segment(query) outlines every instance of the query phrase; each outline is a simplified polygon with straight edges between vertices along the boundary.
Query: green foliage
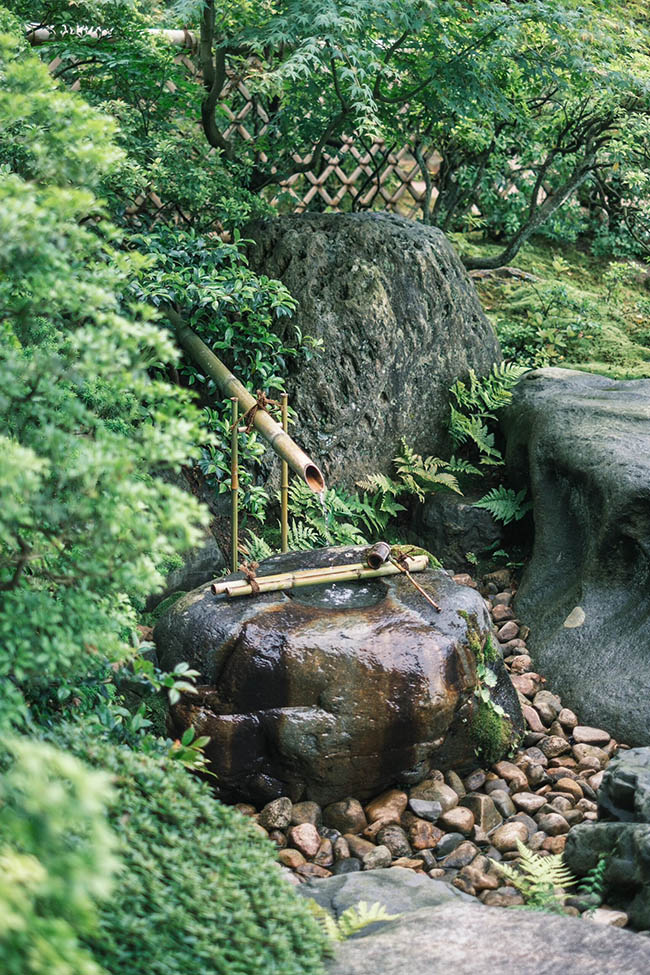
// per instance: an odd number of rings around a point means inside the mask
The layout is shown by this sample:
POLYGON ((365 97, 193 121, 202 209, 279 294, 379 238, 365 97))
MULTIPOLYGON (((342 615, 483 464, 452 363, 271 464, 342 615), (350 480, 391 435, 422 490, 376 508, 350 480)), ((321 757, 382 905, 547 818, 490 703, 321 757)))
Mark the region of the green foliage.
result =
POLYGON ((597 862, 580 881, 577 891, 578 896, 589 900, 589 902, 593 907, 597 907, 603 902, 606 888, 605 874, 610 861, 610 856, 607 854, 601 854, 597 862))
MULTIPOLYGON (((475 280, 482 303, 495 327, 505 356, 532 367, 553 364, 595 372, 617 378, 642 378, 650 375, 650 305, 645 284, 645 272, 640 264, 628 263, 625 272, 601 257, 594 257, 582 248, 554 245, 538 241, 523 248, 517 262, 522 271, 534 275, 536 291, 515 278, 491 277, 475 280), (543 313, 541 297, 566 292, 566 301, 550 309, 543 323, 533 323, 532 318, 543 313)), ((476 255, 493 253, 495 248, 458 236, 456 240, 461 249, 476 255)))
POLYGON ((512 399, 512 390, 525 371, 525 367, 512 363, 503 362, 494 365, 491 372, 483 377, 478 377, 474 370, 470 370, 467 383, 459 380, 452 386, 450 392, 457 405, 451 404, 450 431, 455 446, 471 445, 477 457, 477 463, 482 466, 503 464, 503 458, 500 451, 495 444, 495 434, 489 429, 496 424, 498 411, 509 404, 512 399))
POLYGON ((532 508, 532 503, 526 500, 527 489, 525 487, 518 492, 511 488, 506 488, 503 484, 491 489, 491 490, 478 501, 474 503, 474 507, 481 508, 488 510, 494 519, 506 525, 513 521, 521 520, 532 508))
POLYGON ((477 756, 490 765, 498 761, 514 743, 513 725, 504 709, 492 699, 491 690, 496 686, 498 679, 497 674, 490 664, 494 664, 500 657, 500 651, 494 644, 490 633, 482 642, 476 616, 460 610, 458 615, 466 621, 468 645, 476 660, 476 684, 474 690, 475 702, 471 718, 471 733, 477 756))
POLYGON ((385 906, 377 902, 370 905, 366 901, 361 901, 343 911, 338 919, 334 918, 328 911, 316 902, 313 898, 308 898, 307 903, 309 909, 320 926, 325 936, 333 943, 341 942, 372 924, 396 919, 400 916, 388 914, 385 906))
MULTIPOLYGON (((471 719, 470 733, 475 745, 475 751, 480 760, 490 765, 501 760, 511 744, 511 728, 496 711, 492 705, 491 698, 487 701, 482 698, 476 704, 471 719)), ((487 688, 483 687, 481 692, 486 692, 487 688)))
POLYGON ((285 882, 274 862, 276 849, 257 833, 252 823, 232 808, 217 802, 206 785, 190 775, 176 761, 137 753, 83 736, 76 727, 57 734, 59 744, 114 777, 116 792, 109 806, 109 820, 119 839, 119 851, 123 864, 118 895, 101 905, 101 927, 84 939, 95 960, 111 975, 271 975, 316 975, 322 971, 321 961, 325 947, 324 939, 305 902, 285 882))
POLYGON ((518 839, 517 846, 521 858, 516 867, 500 862, 493 861, 495 868, 507 878, 523 896, 528 908, 556 913, 563 913, 563 906, 565 895, 565 889, 576 884, 577 880, 565 865, 561 854, 557 855, 541 856, 531 851, 518 839))
MULTIPOLYGON (((500 319, 498 326, 498 333, 505 355, 529 367, 540 367, 559 363, 568 358, 578 358, 587 354, 601 332, 594 303, 582 294, 576 294, 567 284, 558 282, 536 286, 531 283, 513 291, 509 310, 517 315, 517 319, 500 319)), ((562 258, 555 258, 555 270, 560 275, 565 274, 567 269, 562 258)))
POLYGON ((175 362, 176 352, 167 335, 154 323, 152 310, 131 304, 128 289, 144 264, 139 254, 120 251, 120 237, 93 192, 124 156, 114 142, 115 124, 76 95, 61 90, 42 64, 9 35, 0 38, 0 362, 0 416, 2 420, 0 479, 4 501, 0 515, 0 676, 4 701, 2 722, 29 720, 28 703, 56 689, 58 683, 103 670, 106 661, 127 654, 134 623, 133 600, 141 600, 163 580, 156 567, 178 550, 195 543, 204 517, 195 501, 158 476, 188 462, 203 436, 186 394, 150 376, 150 367, 157 361, 175 362))
POLYGON ((381 532, 387 523, 389 511, 393 507, 389 502, 386 507, 376 491, 374 496, 346 491, 340 488, 328 488, 323 495, 316 495, 304 482, 294 479, 289 487, 289 510, 292 517, 289 532, 289 548, 306 549, 322 545, 352 545, 367 543, 366 534, 381 532))
POLYGON ((394 479, 382 474, 370 474, 357 485, 372 495, 371 504, 380 517, 382 522, 378 527, 384 527, 389 517, 393 517, 406 508, 397 501, 399 497, 411 495, 423 501, 426 495, 445 490, 461 493, 456 477, 450 471, 450 464, 432 456, 424 458, 416 452, 402 438, 402 453, 393 460, 397 475, 394 479))
POLYGON ((107 773, 87 770, 78 759, 45 743, 10 738, 0 761, 0 909, 3 921, 0 931, 0 967, 4 975, 104 975, 104 971, 83 943, 97 932, 97 902, 106 902, 112 891, 117 864, 115 838, 108 826, 103 812, 113 796, 107 773))

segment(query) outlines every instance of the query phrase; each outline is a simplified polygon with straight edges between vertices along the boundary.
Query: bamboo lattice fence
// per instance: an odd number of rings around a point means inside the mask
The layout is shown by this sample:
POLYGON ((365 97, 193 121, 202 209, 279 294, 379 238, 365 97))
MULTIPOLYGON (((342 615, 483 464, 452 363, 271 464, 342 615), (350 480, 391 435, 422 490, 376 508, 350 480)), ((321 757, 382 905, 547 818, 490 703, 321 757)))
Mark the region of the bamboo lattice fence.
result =
MULTIPOLYGON (((343 135, 337 148, 323 151, 319 171, 298 172, 274 186, 269 192, 268 200, 282 212, 374 210, 380 209, 412 217, 419 212, 425 193, 425 184, 418 165, 408 145, 389 144, 381 139, 367 144, 354 135, 343 135)), ((224 133, 228 139, 235 135, 245 142, 250 142, 264 135, 270 123, 268 115, 241 80, 231 77, 224 90, 221 107, 230 121, 224 133)), ((194 78, 198 75, 196 62, 184 51, 175 58, 194 78)), ((424 159, 432 176, 437 172, 441 157, 432 149, 424 159)), ((62 62, 57 57, 48 66, 53 73, 62 62)), ((293 158, 298 166, 308 158, 295 154, 293 158)), ((153 192, 149 198, 157 209, 161 204, 153 192)), ((140 209, 145 200, 138 200, 134 210, 140 209)), ((77 80, 71 87, 75 90, 80 87, 77 80)))

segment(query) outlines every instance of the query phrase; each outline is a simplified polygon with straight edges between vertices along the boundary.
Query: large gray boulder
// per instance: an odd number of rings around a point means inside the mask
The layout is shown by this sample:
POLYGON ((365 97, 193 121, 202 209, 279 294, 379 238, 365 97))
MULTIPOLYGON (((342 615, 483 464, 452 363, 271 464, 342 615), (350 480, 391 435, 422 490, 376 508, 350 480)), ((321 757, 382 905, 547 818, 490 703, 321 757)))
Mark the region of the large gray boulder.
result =
MULTIPOLYGON (((309 363, 289 364, 288 390, 298 418, 292 434, 323 469, 328 482, 348 485, 372 471, 388 472, 403 437, 420 452, 431 454, 444 450, 449 414, 449 387, 472 368, 482 375, 501 359, 499 344, 478 300, 475 288, 449 241, 440 230, 391 214, 307 214, 268 219, 246 231, 255 241, 248 254, 254 270, 282 280, 300 304, 294 320, 303 333, 324 340, 323 353, 309 363)), ((280 324, 291 339, 292 323, 280 324)))
POLYGON ((400 913, 397 920, 371 925, 352 938, 337 946, 334 958, 327 966, 328 975, 413 975, 471 975, 483 971, 497 975, 645 975, 650 969, 650 941, 632 933, 583 920, 546 914, 541 912, 485 907, 474 899, 454 896, 454 888, 440 883, 415 880, 401 877, 406 871, 394 868, 384 871, 381 879, 372 872, 311 882, 298 890, 303 894, 312 897, 338 917, 348 907, 361 901, 383 903, 390 914, 400 913))
POLYGON ((608 902, 625 910, 636 928, 650 930, 650 748, 638 748, 618 753, 610 763, 605 773, 598 795, 599 822, 577 825, 568 834, 565 852, 565 859, 569 868, 579 876, 583 876, 595 867, 603 855, 606 859, 604 877, 608 902))
MULTIPOLYGON (((188 726, 211 739, 205 751, 217 776, 220 795, 265 801, 284 794, 296 801, 304 797, 325 804, 349 796, 368 798, 397 782, 408 784, 423 780, 432 768, 473 767, 485 725, 476 730, 476 648, 487 639, 492 627, 485 603, 476 591, 456 584, 445 572, 429 570, 418 574, 418 581, 441 607, 439 614, 402 575, 373 580, 271 593, 236 599, 213 595, 208 585, 182 597, 158 622, 154 635, 162 668, 169 670, 183 660, 201 673, 199 695, 186 697, 172 709, 178 733, 188 726)), ((258 574, 362 561, 364 548, 324 549, 275 557, 261 564, 258 574)), ((490 665, 498 678, 491 697, 509 714, 512 721, 496 724, 496 746, 505 752, 523 724, 516 694, 499 654, 490 665)))
POLYGON ((650 445, 650 380, 618 381, 579 372, 552 368, 529 373, 519 382, 504 420, 507 443, 507 461, 514 477, 529 482, 534 506, 535 544, 515 603, 519 618, 531 627, 530 643, 538 670, 545 675, 567 706, 579 712, 582 722, 605 728, 622 741, 635 745, 650 744, 650 445))

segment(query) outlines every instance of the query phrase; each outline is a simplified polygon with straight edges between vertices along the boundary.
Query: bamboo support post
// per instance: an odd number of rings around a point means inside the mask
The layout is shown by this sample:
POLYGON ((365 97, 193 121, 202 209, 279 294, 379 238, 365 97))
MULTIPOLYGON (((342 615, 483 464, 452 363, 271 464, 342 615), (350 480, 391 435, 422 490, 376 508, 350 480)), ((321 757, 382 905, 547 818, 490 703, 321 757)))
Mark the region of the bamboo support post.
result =
MULTIPOLYGON (((175 328, 178 341, 194 362, 207 375, 213 380, 225 396, 236 397, 243 411, 247 412, 257 405, 257 401, 246 388, 183 320, 173 308, 167 306, 164 311, 175 328)), ((291 438, 266 410, 258 408, 253 419, 253 425, 267 441, 271 447, 307 484, 314 493, 322 493, 325 489, 325 482, 320 470, 311 459, 291 438)))
MULTIPOLYGON (((288 463, 283 458, 281 468, 281 552, 285 554, 288 550, 288 504, 289 482, 289 470, 288 463)), ((281 395, 282 427, 286 434, 288 431, 288 394, 284 391, 281 395)))
MULTIPOLYGON (((259 577, 251 581, 245 579, 212 583, 211 590, 215 595, 225 595, 229 597, 236 597, 266 592, 281 591, 319 584, 326 585, 334 583, 369 579, 404 573, 404 569, 392 562, 387 562, 375 570, 362 563, 327 567, 259 577)), ((406 559, 409 573, 423 571, 428 567, 428 559, 425 555, 406 559)))
POLYGON ((239 478, 238 447, 239 401, 235 396, 231 400, 232 408, 231 421, 232 425, 231 430, 231 570, 235 573, 238 569, 238 528, 239 478))

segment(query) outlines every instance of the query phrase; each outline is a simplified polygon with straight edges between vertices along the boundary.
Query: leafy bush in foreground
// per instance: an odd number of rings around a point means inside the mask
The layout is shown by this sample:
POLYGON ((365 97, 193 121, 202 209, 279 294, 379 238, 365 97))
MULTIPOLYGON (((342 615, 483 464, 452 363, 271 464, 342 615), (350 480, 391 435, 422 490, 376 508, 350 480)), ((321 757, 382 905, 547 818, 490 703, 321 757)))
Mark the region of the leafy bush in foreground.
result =
POLYGON ((116 895, 101 907, 100 931, 85 938, 94 958, 112 975, 315 975, 320 972, 325 941, 306 904, 289 888, 274 862, 274 848, 259 836, 253 825, 236 811, 215 801, 208 788, 170 761, 162 761, 99 741, 93 743, 78 739, 78 728, 59 736, 58 743, 89 763, 113 774, 117 790, 109 809, 109 819, 119 838, 124 867, 116 895))
POLYGON ((117 865, 114 855, 115 839, 103 815, 110 793, 108 775, 86 769, 79 760, 45 743, 21 739, 10 741, 0 759, 0 833, 0 969, 4 975, 103 975, 103 971, 80 941, 80 936, 91 934, 97 923, 96 902, 109 895, 112 875, 117 865))

